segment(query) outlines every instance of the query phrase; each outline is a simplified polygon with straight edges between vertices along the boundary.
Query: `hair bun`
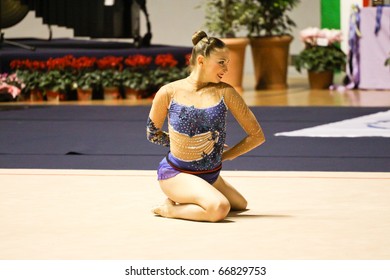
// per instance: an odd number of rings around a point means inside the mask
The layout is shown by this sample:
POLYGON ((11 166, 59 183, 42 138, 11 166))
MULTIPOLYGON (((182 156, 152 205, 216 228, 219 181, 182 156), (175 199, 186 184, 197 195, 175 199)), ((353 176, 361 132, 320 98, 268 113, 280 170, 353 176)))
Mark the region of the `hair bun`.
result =
POLYGON ((198 31, 194 33, 192 37, 192 42, 194 46, 200 41, 204 38, 208 38, 208 35, 203 31, 198 31))

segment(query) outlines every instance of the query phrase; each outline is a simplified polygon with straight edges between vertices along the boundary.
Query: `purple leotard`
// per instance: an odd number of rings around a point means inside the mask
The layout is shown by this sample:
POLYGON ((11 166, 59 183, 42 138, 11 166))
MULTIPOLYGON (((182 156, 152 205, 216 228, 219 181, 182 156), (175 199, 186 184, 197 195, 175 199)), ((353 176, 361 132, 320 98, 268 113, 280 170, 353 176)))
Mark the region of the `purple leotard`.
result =
MULTIPOLYGON (((181 169, 198 172, 211 170, 216 168, 221 165, 222 159, 222 154, 226 136, 226 124, 227 108, 222 98, 219 103, 211 107, 203 108, 196 108, 193 106, 187 106, 179 104, 173 100, 168 110, 169 124, 171 128, 177 133, 184 135, 190 138, 196 137, 198 135, 209 135, 205 141, 212 146, 212 150, 207 152, 203 151, 199 160, 184 160, 174 156, 171 152, 168 155, 168 160, 181 169)), ((169 164, 166 158, 161 161, 157 171, 158 175, 158 180, 164 180, 175 176, 184 171, 179 171, 169 164)), ((210 173, 194 174, 212 184, 217 180, 220 170, 210 173)), ((173 137, 172 132, 169 137, 173 137)))

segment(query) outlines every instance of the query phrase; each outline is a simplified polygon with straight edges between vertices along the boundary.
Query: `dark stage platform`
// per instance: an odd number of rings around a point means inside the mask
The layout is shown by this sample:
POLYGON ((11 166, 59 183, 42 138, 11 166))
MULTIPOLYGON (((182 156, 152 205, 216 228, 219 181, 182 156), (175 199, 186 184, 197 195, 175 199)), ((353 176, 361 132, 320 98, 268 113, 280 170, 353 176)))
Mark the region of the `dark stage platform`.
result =
POLYGON ((114 56, 121 56, 125 57, 130 55, 141 54, 151 56, 170 53, 178 60, 179 66, 185 66, 185 55, 191 53, 192 48, 183 46, 157 45, 152 45, 148 47, 136 47, 133 43, 129 43, 118 41, 106 41, 94 39, 88 40, 62 38, 49 40, 30 38, 22 39, 11 39, 11 41, 35 47, 35 51, 33 51, 11 45, 3 44, 0 49, 0 73, 9 72, 10 70, 9 65, 12 60, 17 59, 46 60, 51 57, 62 57, 69 54, 76 57, 85 56, 94 57, 98 58, 111 55, 114 56))
MULTIPOLYGON (((0 106, 0 168, 87 169, 134 170, 154 170, 169 149, 149 143, 146 139, 146 120, 151 106, 0 106)), ((224 163, 224 170, 281 171, 293 171, 390 172, 390 143, 387 137, 336 138, 288 137, 275 137, 274 133, 305 128, 388 110, 388 108, 339 108, 317 107, 256 107, 252 110, 262 124, 267 140, 264 145, 233 161, 224 163)), ((244 136, 242 129, 229 114, 227 144, 231 146, 244 136)))

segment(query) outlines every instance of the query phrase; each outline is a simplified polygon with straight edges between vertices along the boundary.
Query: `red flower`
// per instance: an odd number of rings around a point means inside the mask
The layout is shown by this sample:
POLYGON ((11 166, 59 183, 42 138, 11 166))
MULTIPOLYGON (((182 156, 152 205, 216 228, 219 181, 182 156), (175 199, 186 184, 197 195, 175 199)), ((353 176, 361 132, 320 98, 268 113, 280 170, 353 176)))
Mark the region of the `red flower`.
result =
POLYGON ((132 56, 128 56, 124 61, 125 65, 132 67, 144 67, 152 63, 152 57, 143 55, 134 55, 132 56))
POLYGON ((46 61, 47 69, 50 70, 64 70, 64 69, 72 67, 73 61, 76 59, 71 55, 67 55, 67 56, 56 58, 50 58, 46 61))
POLYGON ((42 70, 46 69, 46 65, 45 62, 41 61, 31 61, 28 65, 31 70, 42 70))
POLYGON ((190 64, 191 54, 186 54, 185 57, 185 62, 187 66, 190 64))
POLYGON ((28 59, 24 60, 15 60, 11 61, 10 65, 11 69, 30 70, 43 70, 47 67, 46 66, 45 62, 36 60, 32 61, 28 59))
POLYGON ((84 69, 92 69, 95 65, 95 63, 97 59, 94 57, 88 57, 85 56, 77 58, 72 62, 72 67, 79 70, 84 69))
POLYGON ((178 62, 174 57, 172 54, 158 54, 155 59, 155 63, 156 65, 164 68, 167 67, 175 67, 178 63, 178 62))
POLYGON ((10 68, 13 69, 19 69, 23 68, 23 64, 21 60, 12 60, 10 63, 10 68))
POLYGON ((103 70, 104 69, 115 69, 122 70, 123 66, 122 64, 123 58, 124 57, 107 56, 97 60, 97 62, 96 62, 99 69, 103 70))

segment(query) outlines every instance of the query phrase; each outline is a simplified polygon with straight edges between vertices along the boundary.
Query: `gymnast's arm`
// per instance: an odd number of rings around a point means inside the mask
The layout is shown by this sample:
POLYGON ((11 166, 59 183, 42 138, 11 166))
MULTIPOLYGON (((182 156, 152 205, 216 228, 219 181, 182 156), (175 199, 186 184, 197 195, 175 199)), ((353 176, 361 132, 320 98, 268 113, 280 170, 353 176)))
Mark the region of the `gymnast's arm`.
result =
POLYGON ((167 86, 163 86, 156 94, 154 98, 147 122, 146 131, 147 139, 152 143, 168 147, 170 146, 170 141, 169 134, 162 130, 163 125, 167 115, 168 107, 170 103, 170 99, 167 86))
POLYGON ((247 135, 238 143, 229 149, 225 151, 222 155, 222 160, 232 160, 237 157, 248 152, 258 146, 265 142, 265 137, 261 127, 253 113, 246 104, 242 98, 232 87, 228 87, 225 92, 224 97, 225 102, 232 114, 241 126, 247 135))

